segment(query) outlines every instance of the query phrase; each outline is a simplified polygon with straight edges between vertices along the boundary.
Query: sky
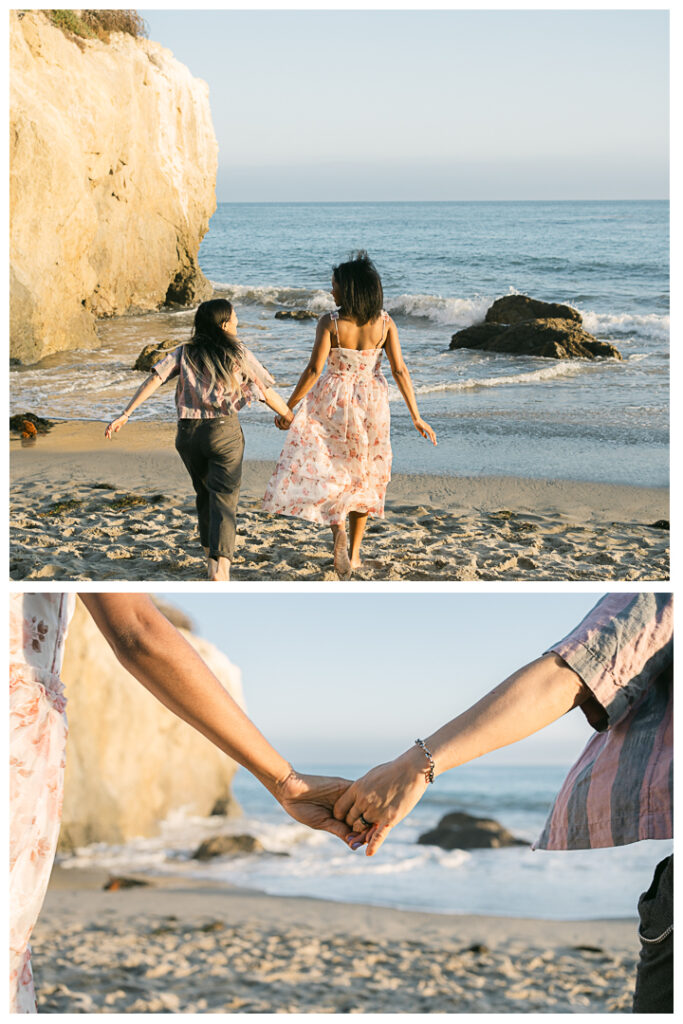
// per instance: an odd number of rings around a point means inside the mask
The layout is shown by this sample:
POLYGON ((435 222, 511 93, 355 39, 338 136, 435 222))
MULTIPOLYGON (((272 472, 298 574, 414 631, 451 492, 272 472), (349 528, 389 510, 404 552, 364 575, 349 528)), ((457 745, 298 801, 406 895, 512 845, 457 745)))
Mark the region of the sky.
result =
POLYGON ((658 199, 668 195, 668 12, 660 10, 368 10, 144 10, 150 38, 169 48, 196 75, 209 83, 212 115, 219 146, 218 201, 330 201, 552 199, 658 199))
MULTIPOLYGON (((281 753, 295 764, 356 764, 368 766, 398 755, 419 736, 424 737, 471 705, 498 683, 567 634, 598 600, 598 593, 503 594, 355 593, 345 595, 286 592, 271 594, 157 595, 189 613, 199 634, 213 643, 241 669, 246 705, 251 718, 281 753)), ((513 746, 487 756, 488 764, 572 764, 591 732, 581 712, 575 710, 545 730, 513 746)))

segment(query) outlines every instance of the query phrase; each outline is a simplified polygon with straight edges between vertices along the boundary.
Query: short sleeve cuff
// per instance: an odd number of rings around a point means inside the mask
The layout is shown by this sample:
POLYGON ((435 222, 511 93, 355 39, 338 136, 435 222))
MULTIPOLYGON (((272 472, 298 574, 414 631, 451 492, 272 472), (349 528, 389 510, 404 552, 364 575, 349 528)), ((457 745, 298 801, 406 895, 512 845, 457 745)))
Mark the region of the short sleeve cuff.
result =
POLYGON ((182 349, 178 348, 165 357, 161 359, 153 365, 152 372, 158 376, 162 383, 177 375, 179 371, 179 366, 182 349))
POLYGON ((654 681, 671 658, 673 626, 672 596, 668 594, 617 594, 607 594, 569 635, 548 650, 561 657, 571 669, 577 673, 591 692, 595 700, 587 702, 583 709, 591 725, 600 731, 613 726, 623 718, 654 681), (596 715, 595 701, 605 714, 596 715))

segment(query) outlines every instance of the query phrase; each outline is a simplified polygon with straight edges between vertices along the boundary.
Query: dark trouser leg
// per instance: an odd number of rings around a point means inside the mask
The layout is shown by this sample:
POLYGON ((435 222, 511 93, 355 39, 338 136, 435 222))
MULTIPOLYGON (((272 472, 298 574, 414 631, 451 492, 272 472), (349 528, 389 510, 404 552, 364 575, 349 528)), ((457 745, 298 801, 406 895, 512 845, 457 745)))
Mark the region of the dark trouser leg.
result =
POLYGON ((657 864, 651 885, 647 892, 641 895, 639 902, 641 952, 638 966, 633 1008, 633 1013, 673 1013, 673 855, 657 864))
POLYGON ((209 557, 213 559, 224 557, 232 562, 234 551, 236 528, 236 517, 242 473, 242 464, 244 449, 244 437, 236 415, 213 421, 208 437, 208 466, 205 481, 209 499, 209 557))
POLYGON ((209 544, 209 492, 205 484, 208 462, 202 451, 201 437, 202 421, 198 420, 179 420, 176 438, 176 448, 191 478, 196 497, 196 504, 200 542, 203 547, 208 548, 209 544))

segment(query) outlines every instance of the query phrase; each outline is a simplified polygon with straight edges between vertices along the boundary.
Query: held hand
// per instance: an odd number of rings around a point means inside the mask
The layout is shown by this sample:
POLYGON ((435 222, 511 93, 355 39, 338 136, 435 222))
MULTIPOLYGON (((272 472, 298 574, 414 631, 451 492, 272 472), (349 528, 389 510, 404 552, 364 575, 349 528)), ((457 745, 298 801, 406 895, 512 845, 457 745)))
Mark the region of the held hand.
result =
POLYGON ((274 794, 283 808, 291 817, 313 829, 328 831, 345 842, 350 832, 347 826, 333 815, 333 807, 350 785, 352 781, 342 778, 311 775, 303 775, 293 772, 274 794))
POLYGON ((291 425, 294 417, 293 413, 290 413, 289 419, 281 415, 276 416, 274 420, 275 425, 281 430, 288 430, 291 425))
POLYGON ((370 856, 376 853, 393 827, 397 824, 412 810, 424 793, 428 784, 425 772, 425 759, 421 751, 416 748, 412 748, 393 761, 374 768, 346 790, 335 803, 334 810, 335 817, 346 822, 358 835, 354 843, 368 843, 366 854, 370 856), (361 815, 370 826, 364 825, 361 815))
POLYGON ((437 441, 435 432, 428 423, 418 416, 413 421, 415 427, 424 438, 430 440, 436 447, 437 441))
POLYGON ((110 439, 114 433, 118 432, 121 428, 128 420, 128 415, 123 414, 110 422, 105 431, 105 438, 110 439))

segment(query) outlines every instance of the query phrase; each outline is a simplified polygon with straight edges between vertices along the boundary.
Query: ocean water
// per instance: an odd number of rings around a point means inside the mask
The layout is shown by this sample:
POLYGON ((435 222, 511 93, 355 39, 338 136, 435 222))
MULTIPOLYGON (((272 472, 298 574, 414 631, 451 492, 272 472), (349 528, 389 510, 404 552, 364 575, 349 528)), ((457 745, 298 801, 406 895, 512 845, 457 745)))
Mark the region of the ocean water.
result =
MULTIPOLYGON (((419 437, 390 378, 394 471, 468 475, 507 475, 663 486, 668 483, 669 288, 668 271, 668 202, 544 202, 219 204, 199 253, 200 264, 218 292, 236 303, 243 338, 276 377, 281 392, 287 397, 308 359, 316 324, 274 320, 277 309, 306 308, 319 314, 334 307, 329 285, 332 267, 360 246, 368 249, 383 277, 386 307, 396 321, 422 415, 436 428, 440 444, 435 450, 419 437), (619 347, 625 361, 564 361, 447 349, 453 332, 481 320, 494 298, 517 292, 578 307, 587 330, 619 347)), ((155 340, 188 338, 193 311, 165 310, 99 322, 102 347, 96 352, 65 353, 11 371, 11 410, 35 409, 47 416, 106 420, 115 414, 144 378, 130 368, 141 346, 155 340)), ((255 405, 242 413, 248 457, 273 459, 283 442, 265 407, 255 405)), ((136 412, 136 419, 174 419, 172 385, 136 412)))
MULTIPOLYGON (((514 767, 468 765, 440 777, 409 816, 393 830, 377 855, 368 859, 362 851, 352 852, 333 835, 312 831, 290 819, 264 789, 245 770, 238 771, 232 788, 244 812, 238 819, 198 818, 177 811, 163 824, 159 837, 135 840, 120 846, 94 844, 59 859, 65 867, 101 866, 115 873, 134 872, 150 876, 174 874, 252 889, 274 895, 315 897, 338 901, 435 912, 520 916, 560 920, 634 917, 638 895, 648 887, 655 864, 672 851, 672 842, 649 841, 615 849, 563 852, 532 851, 527 847, 464 851, 417 845, 417 837, 452 809, 495 818, 516 836, 531 842, 537 837, 568 768, 553 766, 514 767), (247 833, 259 838, 268 852, 197 863, 190 855, 204 838, 225 832, 233 834, 247 833)), ((300 770, 357 778, 370 765, 300 766, 300 770)))

